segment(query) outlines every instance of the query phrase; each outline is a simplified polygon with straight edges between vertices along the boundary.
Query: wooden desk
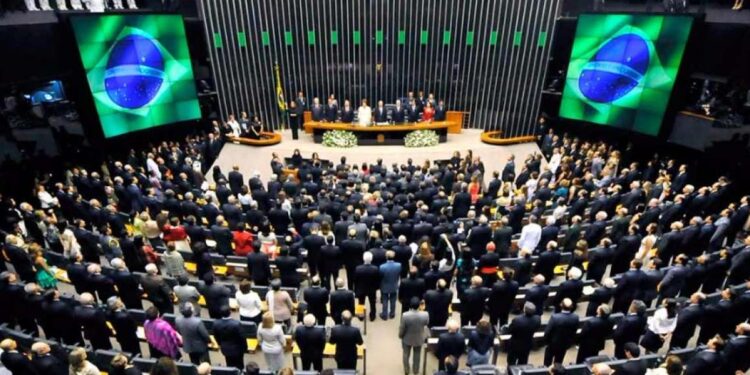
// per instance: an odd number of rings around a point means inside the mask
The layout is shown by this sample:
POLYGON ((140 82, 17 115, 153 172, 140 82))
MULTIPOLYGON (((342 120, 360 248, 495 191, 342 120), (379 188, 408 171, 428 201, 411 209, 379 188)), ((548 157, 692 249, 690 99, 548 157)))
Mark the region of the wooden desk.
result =
POLYGON ((256 146, 263 146, 274 145, 280 143, 282 139, 281 133, 269 132, 261 132, 261 139, 255 139, 231 136, 227 136, 228 140, 234 143, 256 146))
MULTIPOLYGON (((453 134, 457 134, 461 133, 463 125, 463 120, 465 112, 459 111, 446 111, 446 122, 452 123, 448 129, 448 133, 453 134)), ((311 112, 306 110, 303 114, 303 123, 313 122, 311 112)), ((305 129, 305 133, 311 134, 312 130, 305 129)))
POLYGON ((456 124, 448 121, 425 123, 411 123, 399 125, 386 125, 360 126, 352 124, 320 122, 311 122, 304 123, 305 133, 312 133, 315 143, 322 143, 324 133, 331 130, 338 130, 351 131, 357 136, 359 145, 403 145, 405 136, 412 131, 421 130, 434 130, 440 136, 440 142, 446 142, 448 130, 456 124))

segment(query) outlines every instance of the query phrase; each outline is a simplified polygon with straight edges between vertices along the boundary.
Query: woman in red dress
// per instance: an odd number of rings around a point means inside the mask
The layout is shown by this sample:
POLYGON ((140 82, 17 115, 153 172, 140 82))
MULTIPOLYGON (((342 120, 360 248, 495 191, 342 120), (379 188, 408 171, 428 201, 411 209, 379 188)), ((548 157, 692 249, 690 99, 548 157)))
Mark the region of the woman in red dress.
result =
POLYGON ((428 102, 424 108, 423 110, 422 119, 425 122, 431 122, 433 119, 435 114, 435 110, 431 103, 428 102))

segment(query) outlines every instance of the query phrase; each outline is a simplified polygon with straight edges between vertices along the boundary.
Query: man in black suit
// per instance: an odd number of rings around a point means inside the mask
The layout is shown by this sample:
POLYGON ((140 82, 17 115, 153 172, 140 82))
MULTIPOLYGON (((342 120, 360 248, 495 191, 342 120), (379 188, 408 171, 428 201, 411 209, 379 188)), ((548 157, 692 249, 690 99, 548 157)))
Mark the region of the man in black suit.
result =
POLYGON ((80 345, 84 342, 81 333, 81 329, 74 324, 71 324, 75 318, 73 308, 65 302, 60 299, 60 293, 57 289, 45 293, 45 301, 42 305, 44 319, 52 330, 44 334, 49 338, 58 340, 70 345, 80 345))
POLYGON ((594 292, 590 295, 586 312, 586 316, 596 316, 599 305, 604 304, 609 305, 611 299, 614 294, 615 286, 614 280, 610 278, 606 278, 606 279, 602 281, 602 285, 594 290, 594 292))
POLYGON ((2 351, 2 355, 0 355, 0 360, 7 370, 13 375, 38 375, 37 371, 32 362, 26 355, 17 351, 17 345, 15 341, 11 339, 4 339, 0 344, 0 348, 2 351))
POLYGON ((233 235, 230 228, 226 224, 224 216, 220 215, 216 219, 216 224, 211 226, 210 230, 212 237, 216 243, 216 251, 220 254, 225 255, 234 255, 232 247, 233 235))
POLYGON ((388 121, 387 115, 387 111, 382 100, 378 100, 377 106, 373 111, 374 122, 377 123, 384 123, 388 121))
MULTIPOLYGON (((20 279, 27 283, 32 282, 36 282, 36 274, 33 267, 31 259, 26 251, 22 248, 6 242, 4 245, 4 250, 5 256, 13 266, 20 279)), ((6 261, 0 257, 0 262, 6 261)))
POLYGON ((161 276, 158 275, 158 269, 155 264, 149 263, 145 268, 147 275, 141 278, 141 284, 144 291, 147 295, 148 300, 158 308, 161 313, 165 314, 174 312, 173 294, 171 289, 161 276))
POLYGON ((675 259, 673 267, 669 268, 666 272, 665 276, 657 286, 657 291, 659 294, 659 299, 657 303, 666 298, 674 298, 683 288, 687 279, 690 274, 690 272, 686 266, 688 259, 684 254, 680 254, 675 259))
POLYGON ((488 224, 488 220, 486 216, 483 215, 479 217, 478 224, 467 231, 466 243, 470 248, 472 259, 479 260, 481 256, 485 254, 485 248, 492 238, 492 231, 488 224))
POLYGON ((363 256, 363 263, 355 268, 355 277, 354 292, 360 304, 365 305, 365 298, 367 298, 369 302, 369 317, 371 321, 374 321, 376 314, 376 294, 380 284, 380 275, 379 268, 372 264, 372 254, 368 251, 363 256))
POLYGON ((221 351, 225 358, 227 366, 242 369, 244 368, 244 354, 247 350, 247 338, 243 336, 240 322, 231 318, 231 311, 228 306, 223 306, 219 308, 222 318, 214 320, 212 330, 214 337, 219 345, 221 351))
POLYGON ((271 275, 270 262, 267 254, 261 251, 256 251, 248 253, 247 257, 248 268, 254 284, 264 286, 268 286, 270 281, 271 275))
POLYGON ((533 279, 534 285, 527 290, 525 294, 526 302, 532 303, 536 308, 536 313, 539 317, 543 314, 545 303, 549 295, 549 287, 545 283, 545 278, 542 274, 537 274, 533 279))
POLYGON ((66 270, 68 278, 73 285, 76 292, 79 295, 86 292, 95 293, 95 291, 91 286, 89 282, 89 274, 87 270, 87 265, 83 261, 83 256, 79 253, 71 256, 71 263, 68 265, 66 270))
POLYGON ((600 211, 596 213, 594 222, 590 224, 588 228, 586 228, 584 236, 590 248, 597 245, 606 232, 606 228, 607 224, 606 220, 607 218, 607 213, 603 211, 600 211))
POLYGON ((498 322, 501 327, 507 323, 509 314, 519 288, 519 283, 512 279, 514 275, 512 270, 508 269, 502 271, 502 278, 498 280, 492 285, 487 302, 491 324, 497 328, 498 322))
POLYGON ((232 170, 228 173, 227 177, 229 185, 231 191, 235 196, 239 196, 241 192, 241 189, 244 184, 244 177, 240 171, 238 165, 233 165, 232 170))
POLYGON ((91 344, 94 350, 111 350, 112 348, 110 341, 111 332, 107 325, 106 317, 104 312, 96 307, 94 297, 88 293, 83 293, 79 299, 81 305, 76 307, 74 311, 75 324, 79 330, 82 325, 85 337, 91 344))
POLYGON ((576 333, 579 323, 579 318, 573 311, 573 302, 566 298, 562 303, 562 312, 553 314, 549 321, 545 330, 545 339, 547 343, 544 359, 544 365, 548 366, 553 363, 563 363, 566 351, 574 344, 576 333))
POLYGON ((406 109, 404 108, 400 99, 397 99, 396 102, 395 108, 391 111, 390 115, 391 117, 391 121, 395 124, 400 124, 404 122, 406 114, 406 109))
POLYGON ((635 259, 630 262, 630 270, 624 273, 618 283, 615 292, 613 307, 613 312, 624 312, 630 305, 632 301, 641 297, 641 288, 644 284, 645 276, 641 270, 642 264, 640 260, 635 259))
MULTIPOLYGON (((546 244, 546 251, 540 254, 535 266, 535 273, 543 275, 545 279, 545 284, 549 285, 554 278, 554 269, 560 262, 561 254, 558 250, 558 245, 556 241, 551 241, 546 244)), ((534 304, 538 307, 540 305, 534 304)))
POLYGON ((411 101, 406 111, 406 113, 408 122, 413 123, 414 123, 418 122, 420 118, 419 113, 420 115, 420 109, 415 101, 411 101))
POLYGON ((427 289, 425 279, 420 277, 419 276, 417 267, 412 266, 409 271, 409 277, 402 279, 402 280, 399 286, 398 297, 402 307, 402 312, 408 311, 411 299, 415 297, 422 300, 427 289))
POLYGON ((615 344, 615 355, 617 359, 625 359, 625 344, 631 342, 636 343, 640 341, 640 338, 646 327, 647 320, 644 315, 646 307, 641 300, 634 300, 631 304, 628 310, 628 314, 621 319, 612 335, 613 340, 615 344))
POLYGON ((461 299, 461 325, 463 326, 470 325, 475 326, 482 318, 485 306, 485 303, 489 295, 490 290, 483 286, 483 279, 479 276, 473 276, 471 279, 471 286, 465 290, 461 299))
POLYGON ((309 370, 313 369, 318 372, 322 371, 322 367, 323 353, 326 341, 326 331, 324 327, 320 326, 315 326, 316 318, 311 314, 307 314, 303 320, 303 325, 298 325, 294 333, 294 339, 300 349, 300 355, 302 362, 302 370, 309 370))
MULTIPOLYGON (((438 341, 435 354, 439 361, 439 370, 445 370, 444 361, 446 357, 452 356, 458 360, 465 352, 466 348, 465 337, 459 330, 460 328, 459 323, 454 320, 449 320, 446 325, 448 332, 439 335, 438 341)), ((431 313, 429 317, 433 317, 431 313)))
POLYGON ((446 119, 446 109, 445 104, 443 100, 440 100, 435 108, 434 122, 435 121, 445 121, 446 119))
POLYGON ((560 312, 560 302, 566 298, 569 298, 573 303, 573 310, 575 310, 578 302, 583 294, 583 283, 580 279, 582 273, 580 269, 576 267, 571 267, 567 273, 567 280, 562 283, 558 286, 557 292, 552 302, 555 307, 555 312, 560 312))
POLYGON ((339 369, 356 369, 357 359, 357 346, 363 344, 363 340, 359 328, 351 326, 352 313, 345 310, 342 314, 342 324, 333 327, 330 334, 329 343, 336 345, 335 360, 339 369))
MULTIPOLYGON (((354 282, 354 276, 356 268, 362 263, 362 259, 365 249, 365 243, 362 241, 357 239, 357 232, 355 228, 350 228, 348 231, 348 238, 342 241, 339 246, 344 266, 345 266, 349 288, 352 289, 354 282)), ((322 236, 317 236, 322 239, 322 236)))
POLYGON ((462 182, 460 192, 456 193, 453 199, 452 207, 453 211, 453 217, 457 218, 461 218, 466 217, 469 211, 471 204, 471 196, 468 192, 468 185, 462 182))
POLYGON ((541 327, 541 318, 537 315, 535 306, 527 301, 524 305, 523 314, 518 316, 513 319, 508 329, 507 333, 511 335, 508 348, 507 366, 527 364, 530 351, 533 347, 533 335, 541 327))
POLYGON ((51 348, 47 343, 41 342, 37 342, 32 345, 31 350, 34 354, 32 360, 33 367, 35 368, 37 374, 52 375, 68 375, 69 373, 67 366, 64 362, 51 354, 51 348))
POLYGON ((110 265, 114 268, 114 272, 112 274, 112 280, 122 301, 128 309, 143 309, 142 300, 143 293, 139 283, 135 276, 128 270, 123 260, 119 258, 115 258, 110 261, 110 265))
POLYGON ((121 299, 114 297, 107 301, 109 309, 106 319, 111 324, 114 331, 116 339, 119 344, 122 351, 135 355, 141 354, 140 344, 137 335, 137 324, 135 320, 129 313, 121 299))
POLYGON ((341 278, 337 278, 336 283, 336 290, 330 294, 330 312, 335 324, 341 324, 341 314, 346 310, 351 311, 355 311, 355 297, 354 292, 345 288, 345 281, 341 278))
POLYGON ((449 315, 449 308, 453 301, 453 292, 449 289, 445 280, 440 278, 437 283, 437 289, 432 289, 427 291, 424 296, 425 303, 425 307, 430 316, 429 323, 429 327, 441 326, 445 325, 449 315))
POLYGON ((495 245, 497 254, 502 258, 508 257, 511 246, 513 230, 509 225, 508 227, 508 221, 507 217, 503 217, 500 221, 499 225, 494 229, 492 236, 492 241, 495 245))
POLYGON ((540 238, 539 242, 537 246, 537 251, 542 251, 547 244, 551 241, 557 241, 557 238, 560 231, 560 227, 556 225, 556 221, 555 217, 550 215, 551 216, 547 216, 545 224, 546 224, 542 229, 540 238))
POLYGON ((87 265, 87 270, 89 274, 89 283, 94 291, 95 291, 99 301, 106 302, 111 297, 117 295, 117 294, 113 280, 109 277, 102 274, 101 265, 94 263, 87 265))
POLYGON ((605 345, 605 341, 609 338, 613 330, 613 324, 609 318, 611 310, 609 306, 605 304, 601 304, 596 309, 597 315, 593 317, 584 320, 579 338, 579 347, 576 362, 581 363, 590 357, 597 356, 600 351, 604 349, 605 345))
POLYGON ((336 100, 333 98, 329 97, 328 99, 328 103, 325 109, 325 117, 326 121, 331 122, 335 122, 337 118, 338 114, 338 106, 336 100))
POLYGON ((280 275, 280 279, 282 286, 288 287, 299 288, 300 284, 300 276, 297 270, 301 263, 298 257, 290 255, 288 247, 285 246, 281 248, 278 258, 277 257, 275 262, 280 275))
POLYGON ((724 359, 720 353, 725 345, 725 341, 718 335, 709 340, 706 349, 693 356, 687 363, 686 366, 685 375, 714 375, 725 374, 724 369, 724 359))
POLYGON ((742 323, 737 326, 735 331, 736 335, 727 342, 722 354, 726 360, 727 368, 726 367, 727 373, 734 373, 738 371, 745 373, 750 367, 750 357, 746 354, 750 352, 750 338, 747 336, 750 335, 750 324, 746 323, 742 323))
POLYGON ((325 322, 328 315, 327 307, 329 300, 329 290, 321 286, 321 281, 318 276, 314 276, 311 280, 311 287, 307 288, 303 291, 303 298, 307 305, 307 311, 315 316, 319 325, 325 325, 325 322))
POLYGON ((698 326, 703 319, 704 312, 703 303, 705 296, 701 293, 693 293, 690 298, 689 304, 680 310, 677 316, 677 320, 676 327, 672 333, 669 348, 686 348, 689 340, 694 335, 696 327, 698 326))
POLYGON ((230 291, 226 286, 215 283, 215 279, 213 273, 209 273, 205 275, 203 280, 205 284, 204 288, 202 288, 201 293, 204 296, 209 315, 213 319, 218 319, 222 318, 221 311, 222 306, 229 306, 229 301, 230 291))

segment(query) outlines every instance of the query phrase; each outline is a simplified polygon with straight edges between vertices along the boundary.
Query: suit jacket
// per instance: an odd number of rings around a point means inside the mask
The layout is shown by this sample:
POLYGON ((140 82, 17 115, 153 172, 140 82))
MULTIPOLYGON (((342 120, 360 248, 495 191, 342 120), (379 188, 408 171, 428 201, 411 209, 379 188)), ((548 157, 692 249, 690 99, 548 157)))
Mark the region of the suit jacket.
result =
POLYGON ((339 322, 342 312, 346 310, 354 313, 355 305, 355 296, 353 292, 349 290, 345 289, 338 289, 330 294, 330 313, 334 320, 334 321, 339 322))
POLYGON ((579 317, 575 313, 565 312, 553 314, 549 321, 545 330, 545 339, 548 345, 551 346, 568 348, 573 345, 578 327, 579 321, 579 317))
POLYGON ((91 293, 95 295, 95 291, 89 282, 89 275, 86 268, 86 265, 82 263, 73 263, 69 264, 66 271, 69 279, 74 286, 76 293, 81 294, 85 292, 91 293))
POLYGON ((470 208, 471 204, 471 195, 466 192, 460 192, 455 195, 452 203, 453 213, 453 218, 461 218, 466 217, 470 208))
POLYGON ((0 356, 0 360, 9 372, 10 371, 12 375, 36 375, 38 374, 31 360, 23 354, 16 351, 11 352, 3 352, 0 356))
POLYGON ((395 123, 403 123, 405 118, 405 108, 403 107, 395 107, 391 112, 391 120, 395 123))
POLYGON ((659 294, 665 297, 672 298, 676 296, 680 291, 682 289, 689 274, 689 270, 685 267, 680 265, 676 265, 669 269, 662 280, 659 294))
POLYGON ((485 224, 481 224, 470 229, 469 231, 467 240, 467 244, 470 248, 473 259, 479 259, 486 251, 486 247, 487 243, 491 241, 492 237, 492 232, 490 227, 485 224))
POLYGON ((331 330, 329 342, 332 344, 336 345, 335 359, 338 361, 344 360, 344 361, 348 360, 356 362, 357 352, 357 345, 363 344, 363 340, 359 328, 348 325, 336 325, 331 330))
POLYGON ((411 299, 415 297, 422 299, 427 289, 425 279, 418 277, 407 277, 401 281, 399 288, 398 297, 401 303, 408 306, 411 299))
POLYGON ((645 317, 642 317, 636 314, 629 314, 624 316, 617 326, 612 336, 616 345, 623 345, 628 342, 639 342, 640 337, 645 329, 647 321, 645 317))
POLYGON ((540 254, 535 266, 535 272, 541 274, 545 276, 545 283, 548 284, 550 283, 554 275, 554 268, 560 263, 561 255, 559 251, 553 250, 555 251, 545 251, 540 254))
POLYGON ((18 246, 6 244, 4 251, 10 262, 13 265, 16 272, 23 281, 28 282, 36 282, 35 276, 36 276, 31 259, 24 249, 18 246))
POLYGON ((117 295, 114 283, 112 279, 102 274, 91 274, 89 277, 89 283, 96 293, 100 301, 105 302, 111 297, 117 295))
POLYGON ((705 375, 722 374, 724 362, 720 354, 711 350, 704 350, 691 358, 687 363, 685 371, 685 375, 705 375))
POLYGON ((509 350, 520 352, 523 352, 531 350, 533 346, 533 335, 541 327, 541 319, 537 314, 529 315, 523 314, 516 317, 512 320, 507 332, 512 336, 509 343, 510 347, 509 350))
POLYGON ((459 359, 464 353, 466 348, 464 335, 459 332, 451 333, 450 331, 439 335, 436 351, 436 355, 441 361, 445 358, 451 355, 459 359))
POLYGON ((381 293, 396 293, 398 290, 398 285, 400 280, 401 268, 401 264, 391 260, 383 264, 379 267, 380 277, 380 287, 381 293))
POLYGON ((597 316, 586 320, 583 324, 579 342, 581 347, 585 346, 592 349, 596 352, 603 350, 605 346, 605 341, 609 338, 613 331, 613 323, 606 317, 601 317, 597 316))
POLYGON ((499 280, 495 282, 490 291, 487 303, 490 316, 497 316, 508 313, 512 307, 514 301, 519 288, 519 283, 513 280, 499 280))
POLYGON ((371 264, 363 264, 356 267, 354 278, 355 282, 354 287, 354 291, 357 296, 362 296, 369 295, 376 292, 380 284, 380 275, 379 268, 371 264))
POLYGON ((240 322, 230 318, 215 319, 212 328, 213 335, 220 347, 222 354, 228 357, 241 355, 247 351, 247 340, 243 336, 240 322))
POLYGON ((161 306, 172 303, 171 296, 171 290, 165 281, 159 276, 146 275, 141 280, 141 284, 144 290, 148 295, 148 299, 157 306, 161 306))
POLYGON ((300 356, 304 358, 322 358, 326 340, 326 332, 325 328, 319 326, 307 327, 303 325, 299 325, 295 330, 294 335, 294 339, 300 349, 300 356))
POLYGON ((544 305, 549 295, 549 287, 545 285, 534 285, 527 290, 525 294, 526 302, 530 302, 534 304, 536 308, 536 315, 541 316, 544 310, 544 305))
POLYGON ((434 289, 426 291, 424 299, 426 308, 433 322, 440 322, 445 321, 448 317, 448 311, 453 299, 453 292, 448 289, 443 290, 434 289))
POLYGON ((632 359, 623 364, 617 371, 617 375, 644 375, 647 370, 646 365, 639 359, 632 359))
POLYGON ((727 366, 727 373, 733 373, 738 370, 745 372, 750 366, 750 356, 747 355, 750 350, 750 340, 747 336, 744 335, 740 336, 736 336, 728 341, 722 353, 725 359, 727 366))
POLYGON ((77 306, 74 311, 76 323, 79 327, 83 325, 83 331, 86 339, 90 341, 94 349, 111 349, 110 338, 111 332, 108 327, 106 317, 104 312, 95 307, 89 306, 77 306))
POLYGON ((558 289, 553 301, 556 310, 558 312, 560 303, 566 298, 570 298, 573 303, 575 308, 583 293, 583 281, 576 279, 570 279, 565 281, 558 286, 558 289))
POLYGON ((253 281, 258 284, 267 285, 267 284, 271 277, 271 272, 269 259, 267 254, 259 251, 251 252, 247 257, 248 268, 249 268, 253 281))
POLYGON ((215 283, 205 287, 201 292, 205 299, 206 305, 208 309, 212 316, 220 315, 220 308, 223 306, 229 306, 229 301, 230 291, 226 286, 219 284, 215 283))
POLYGON ((461 307, 463 315, 471 319, 473 318, 478 319, 482 316, 487 298, 488 298, 490 290, 488 288, 480 286, 481 287, 470 287, 465 290, 461 299, 461 307))
POLYGON ((496 229, 493 234, 492 239, 496 246, 496 252, 502 256, 507 256, 511 245, 513 230, 510 226, 505 226, 496 229))
POLYGON ((142 309, 142 304, 141 299, 143 295, 139 283, 133 274, 126 270, 116 270, 112 275, 112 279, 118 291, 118 293, 127 308, 142 309))
POLYGON ((47 355, 39 356, 35 355, 32 360, 32 363, 38 374, 53 375, 68 375, 69 373, 67 365, 55 357, 50 354, 45 354, 47 355))
POLYGON ((627 301, 628 304, 634 299, 640 298, 641 294, 641 288, 645 280, 645 274, 640 270, 633 270, 631 269, 623 274, 617 285, 615 292, 615 298, 619 300, 627 301))
POLYGON ((329 301, 329 292, 326 288, 318 286, 314 286, 305 289, 303 293, 303 297, 308 307, 308 312, 315 316, 319 324, 324 324, 328 313, 327 305, 329 301))
POLYGON ((187 353, 203 353, 208 351, 208 344, 210 340, 208 332, 205 326, 199 317, 194 317, 186 318, 181 316, 176 318, 175 324, 178 332, 182 335, 183 343, 183 350, 187 353))
POLYGON ((423 345, 428 335, 427 330, 429 322, 429 315, 426 311, 410 310, 403 313, 400 321, 399 332, 399 337, 404 345, 419 347, 423 345))
POLYGON ((387 115, 388 113, 385 107, 380 108, 380 107, 373 109, 373 112, 374 122, 379 123, 383 123, 388 121, 387 115))

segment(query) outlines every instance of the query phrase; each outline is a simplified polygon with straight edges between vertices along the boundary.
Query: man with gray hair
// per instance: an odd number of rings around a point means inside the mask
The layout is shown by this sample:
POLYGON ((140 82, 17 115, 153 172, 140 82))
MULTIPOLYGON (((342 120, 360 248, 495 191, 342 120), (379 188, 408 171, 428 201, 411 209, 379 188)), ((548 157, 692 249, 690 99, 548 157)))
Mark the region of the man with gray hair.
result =
POLYGON ((513 319, 508 329, 507 333, 511 335, 510 341, 508 347, 508 366, 527 364, 530 351, 533 347, 533 335, 541 326, 541 318, 536 312, 536 308, 533 303, 525 302, 523 310, 523 314, 518 316, 513 319))
POLYGON ((542 274, 538 274, 533 277, 533 286, 529 288, 525 294, 526 302, 531 302, 536 308, 536 315, 540 316, 543 314, 545 301, 546 301, 549 295, 549 287, 545 283, 545 278, 542 274))
POLYGON ((592 366, 592 371, 593 375, 610 375, 614 374, 614 372, 607 363, 597 363, 592 366))
POLYGON ((100 301, 105 301, 112 296, 116 295, 117 293, 115 289, 113 280, 101 273, 101 266, 95 263, 92 263, 87 266, 88 278, 88 282, 91 287, 92 291, 95 291, 100 301))
POLYGON ((446 325, 448 332, 440 334, 435 353, 439 361, 439 370, 445 370, 445 366, 444 362, 446 357, 452 356, 458 359, 466 352, 466 344, 464 335, 459 331, 460 327, 459 323, 453 319, 449 319, 446 325))
POLYGON ((203 362, 209 362, 208 346, 210 339, 208 332, 200 317, 194 316, 193 304, 185 303, 180 306, 180 312, 182 316, 177 317, 175 323, 176 328, 182 337, 183 345, 183 349, 189 356, 192 363, 197 365, 203 362))
POLYGON ((44 342, 36 342, 31 346, 31 350, 33 353, 32 364, 38 374, 57 375, 65 375, 69 373, 69 371, 66 364, 56 357, 52 355, 50 345, 44 342))
POLYGON ((360 305, 365 305, 365 298, 369 299, 369 317, 371 321, 374 321, 376 316, 376 297, 377 291, 380 285, 380 272, 378 267, 372 264, 372 253, 368 251, 363 254, 363 262, 365 263, 356 267, 354 275, 354 291, 360 305))
POLYGON ((115 269, 111 276, 115 286, 117 287, 118 293, 123 302, 128 309, 143 309, 142 300, 143 292, 137 279, 127 268, 123 259, 119 258, 115 258, 110 261, 110 265, 115 269))
POLYGON ((157 307, 160 313, 165 314, 170 314, 174 312, 173 295, 171 290, 168 285, 158 273, 157 265, 150 263, 145 266, 146 274, 141 280, 141 284, 145 293, 148 295, 148 300, 157 307))
POLYGON ((294 339, 300 349, 300 355, 302 362, 302 370, 310 370, 311 368, 317 371, 322 371, 323 352, 325 347, 326 339, 326 329, 322 326, 316 326, 316 317, 311 314, 306 314, 303 319, 303 325, 295 327, 294 339))
POLYGON ((74 310, 75 324, 80 328, 82 325, 85 338, 90 342, 92 347, 96 350, 108 350, 112 349, 110 338, 111 332, 107 325, 107 320, 104 312, 96 307, 95 303, 95 299, 93 295, 89 293, 82 293, 79 298, 80 306, 77 306, 74 310))
POLYGON ((574 343, 579 323, 579 317, 573 311, 573 301, 566 297, 561 303, 561 312, 553 314, 547 324, 544 335, 547 346, 545 350, 544 365, 548 366, 553 363, 563 363, 566 352, 574 343))
POLYGON ((604 349, 606 340, 611 336, 613 329, 613 324, 609 318, 611 311, 610 307, 606 304, 600 304, 596 310, 596 316, 586 320, 582 327, 579 344, 579 348, 577 356, 577 363, 581 363, 590 357, 597 356, 600 351, 604 349))
POLYGON ((553 300, 553 305, 555 308, 555 312, 560 312, 561 308, 560 304, 565 298, 569 298, 573 303, 573 310, 575 310, 578 302, 583 294, 583 283, 580 279, 582 275, 582 271, 576 267, 571 267, 567 273, 567 280, 560 284, 553 300))

